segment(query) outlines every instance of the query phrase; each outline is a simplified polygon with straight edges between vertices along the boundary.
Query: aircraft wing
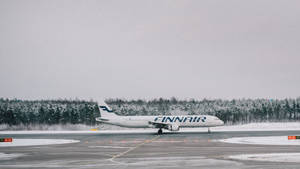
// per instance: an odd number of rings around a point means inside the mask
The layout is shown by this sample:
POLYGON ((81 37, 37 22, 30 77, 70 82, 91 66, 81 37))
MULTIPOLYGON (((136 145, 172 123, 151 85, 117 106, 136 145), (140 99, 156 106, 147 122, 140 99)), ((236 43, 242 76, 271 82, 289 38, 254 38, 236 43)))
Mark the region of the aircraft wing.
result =
POLYGON ((163 128, 168 129, 171 124, 165 123, 161 123, 157 122, 149 121, 149 124, 154 126, 156 128, 163 128))

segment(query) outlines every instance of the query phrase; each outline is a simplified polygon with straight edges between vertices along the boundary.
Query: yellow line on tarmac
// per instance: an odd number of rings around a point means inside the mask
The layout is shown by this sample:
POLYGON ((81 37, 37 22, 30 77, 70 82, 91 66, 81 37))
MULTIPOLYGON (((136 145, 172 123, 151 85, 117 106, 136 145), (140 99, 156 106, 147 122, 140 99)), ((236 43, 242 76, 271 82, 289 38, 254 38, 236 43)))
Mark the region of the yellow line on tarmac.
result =
POLYGON ((143 142, 134 147, 133 147, 128 150, 124 152, 122 152, 116 155, 112 156, 113 157, 109 160, 112 160, 116 158, 120 157, 138 148, 147 143, 150 143, 154 141, 160 137, 160 135, 159 135, 155 137, 150 140, 146 140, 143 142))

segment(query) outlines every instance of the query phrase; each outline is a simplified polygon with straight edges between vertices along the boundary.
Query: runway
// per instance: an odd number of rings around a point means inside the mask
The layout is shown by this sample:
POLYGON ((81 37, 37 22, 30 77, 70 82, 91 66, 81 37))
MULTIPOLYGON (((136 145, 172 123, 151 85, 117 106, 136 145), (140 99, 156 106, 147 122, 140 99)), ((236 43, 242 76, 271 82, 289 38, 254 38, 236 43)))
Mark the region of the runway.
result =
POLYGON ((7 159, 0 159, 0 169, 11 168, 119 168, 142 168, 146 169, 161 168, 222 168, 222 169, 229 168, 266 168, 270 169, 281 168, 300 168, 300 163, 294 162, 276 162, 243 160, 237 160, 229 158, 229 156, 243 154, 280 153, 300 153, 300 145, 260 145, 223 143, 216 140, 237 137, 250 137, 255 136, 259 137, 272 136, 277 136, 300 135, 300 131, 240 131, 236 132, 214 132, 209 134, 205 132, 193 133, 186 132, 184 133, 167 133, 163 135, 157 135, 152 133, 116 134, 83 133, 59 134, 2 134, 1 137, 12 137, 15 139, 54 139, 79 140, 80 142, 67 144, 12 147, 0 147, 0 152, 7 154, 23 154, 15 158, 7 159))

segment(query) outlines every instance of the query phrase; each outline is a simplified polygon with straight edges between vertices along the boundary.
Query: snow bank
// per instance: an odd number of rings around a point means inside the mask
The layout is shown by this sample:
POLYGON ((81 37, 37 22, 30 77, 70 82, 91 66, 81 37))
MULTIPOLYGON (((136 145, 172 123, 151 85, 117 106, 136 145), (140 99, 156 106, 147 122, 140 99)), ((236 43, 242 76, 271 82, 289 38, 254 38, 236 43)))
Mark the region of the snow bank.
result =
MULTIPOLYGON (((52 128, 47 128, 47 130, 18 130, 14 131, 10 130, 4 131, 0 131, 0 134, 57 134, 80 133, 101 133, 105 134, 114 133, 156 133, 158 129, 146 128, 148 129, 128 128, 124 128, 116 126, 108 125, 94 126, 94 127, 82 125, 82 129, 80 126, 75 127, 71 125, 69 128, 61 127, 57 126, 52 128), (91 131, 92 128, 98 128, 98 131, 91 131)), ((243 131, 287 131, 289 130, 300 131, 300 122, 289 122, 287 123, 255 123, 240 125, 227 126, 213 127, 211 129, 212 132, 220 132, 243 131)), ((179 132, 207 132, 207 127, 203 128, 181 128, 179 132)), ((169 132, 171 131, 164 130, 164 132, 169 132)))
POLYGON ((253 123, 238 125, 224 126, 212 128, 213 129, 219 131, 276 131, 295 130, 300 130, 300 122, 267 122, 265 123, 253 123))
POLYGON ((32 146, 43 145, 60 144, 77 143, 81 141, 77 140, 73 140, 55 139, 13 139, 13 142, 0 142, 0 147, 7 147, 24 146, 32 146))
POLYGON ((286 136, 268 136, 266 137, 238 137, 225 139, 217 140, 219 141, 228 143, 245 144, 266 145, 300 145, 300 141, 299 139, 295 140, 288 140, 288 137, 286 136))
POLYGON ((228 157, 228 158, 238 160, 244 160, 261 161, 278 162, 294 162, 299 163, 300 161, 300 153, 271 153, 269 154, 249 154, 233 155, 228 157))
POLYGON ((12 154, 0 153, 0 160, 8 160, 16 158, 23 156, 25 155, 23 154, 14 153, 12 154))
POLYGON ((94 131, 90 130, 70 131, 42 131, 38 130, 26 131, 0 131, 0 134, 9 134, 7 135, 16 134, 126 134, 143 133, 156 133, 157 131, 157 129, 129 129, 125 130, 102 130, 94 131))

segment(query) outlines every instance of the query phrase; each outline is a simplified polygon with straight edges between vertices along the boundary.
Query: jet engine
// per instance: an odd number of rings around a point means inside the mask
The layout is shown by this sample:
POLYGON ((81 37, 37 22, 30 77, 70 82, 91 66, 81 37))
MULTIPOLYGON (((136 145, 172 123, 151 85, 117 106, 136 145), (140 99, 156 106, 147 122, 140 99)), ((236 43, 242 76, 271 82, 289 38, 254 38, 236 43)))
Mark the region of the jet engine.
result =
POLYGON ((175 124, 170 125, 168 126, 168 130, 173 131, 179 131, 179 126, 175 124))

